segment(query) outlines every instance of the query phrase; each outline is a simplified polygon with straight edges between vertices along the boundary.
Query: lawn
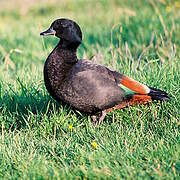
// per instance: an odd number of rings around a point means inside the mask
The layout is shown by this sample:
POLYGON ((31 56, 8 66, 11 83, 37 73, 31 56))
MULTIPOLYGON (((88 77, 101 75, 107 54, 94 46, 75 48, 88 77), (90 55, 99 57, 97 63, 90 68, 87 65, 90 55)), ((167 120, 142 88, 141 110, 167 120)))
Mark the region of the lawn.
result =
POLYGON ((180 1, 152 0, 110 0, 47 0, 29 1, 1 0, 0 5, 0 179, 80 179, 84 178, 93 179, 97 178, 108 179, 176 179, 180 178, 180 58, 180 1), (46 58, 59 40, 53 37, 42 38, 38 33, 48 28, 51 22, 58 17, 65 17, 75 20, 81 26, 83 33, 83 42, 78 51, 78 58, 87 58, 116 70, 150 86, 162 89, 168 92, 171 98, 170 102, 155 102, 145 106, 141 105, 118 110, 108 114, 105 120, 101 125, 95 126, 87 115, 71 109, 68 105, 64 106, 51 98, 45 88, 43 80, 43 66, 46 58))

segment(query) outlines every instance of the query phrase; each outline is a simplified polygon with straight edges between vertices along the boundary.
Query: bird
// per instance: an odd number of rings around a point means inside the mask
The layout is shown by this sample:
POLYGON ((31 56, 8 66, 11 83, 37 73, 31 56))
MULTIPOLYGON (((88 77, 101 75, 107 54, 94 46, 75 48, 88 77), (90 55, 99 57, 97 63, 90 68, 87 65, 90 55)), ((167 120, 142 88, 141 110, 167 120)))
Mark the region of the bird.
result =
POLYGON ((49 93, 56 101, 65 103, 81 112, 84 112, 92 118, 93 122, 97 122, 101 123, 105 118, 107 113, 117 109, 121 109, 130 106, 141 104, 146 104, 155 100, 162 101, 170 100, 169 99, 168 93, 162 90, 148 86, 142 83, 116 71, 110 69, 103 65, 94 63, 90 60, 84 59, 78 59, 77 54, 77 50, 82 41, 82 32, 80 26, 73 20, 65 18, 61 18, 54 20, 48 29, 40 33, 41 36, 46 36, 53 35, 60 39, 56 46, 49 55, 46 60, 44 66, 44 80, 46 88, 49 93))

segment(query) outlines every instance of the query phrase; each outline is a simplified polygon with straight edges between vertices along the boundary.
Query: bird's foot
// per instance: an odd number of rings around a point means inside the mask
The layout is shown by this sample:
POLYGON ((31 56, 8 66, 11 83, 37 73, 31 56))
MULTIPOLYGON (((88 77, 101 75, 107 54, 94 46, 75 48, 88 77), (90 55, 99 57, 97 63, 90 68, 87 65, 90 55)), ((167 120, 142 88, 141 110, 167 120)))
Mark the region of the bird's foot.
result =
POLYGON ((97 126, 95 125, 100 125, 103 121, 104 120, 107 113, 106 110, 103 111, 95 115, 92 115, 91 118, 93 122, 94 125, 97 126))

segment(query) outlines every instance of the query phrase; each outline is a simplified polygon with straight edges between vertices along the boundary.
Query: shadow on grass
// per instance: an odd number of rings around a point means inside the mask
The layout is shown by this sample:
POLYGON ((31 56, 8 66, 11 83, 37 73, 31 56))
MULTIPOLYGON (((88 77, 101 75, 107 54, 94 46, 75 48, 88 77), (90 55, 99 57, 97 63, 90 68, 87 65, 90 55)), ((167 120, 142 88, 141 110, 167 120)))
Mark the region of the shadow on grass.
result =
POLYGON ((2 118, 0 118, 0 123, 2 126, 2 121, 6 122, 5 123, 5 128, 8 129, 12 129, 10 130, 17 129, 26 128, 27 123, 25 122, 28 121, 28 116, 33 116, 38 119, 39 123, 42 121, 44 116, 48 116, 48 117, 52 115, 52 113, 62 113, 69 114, 70 111, 74 113, 76 113, 77 117, 80 117, 70 106, 62 102, 58 102, 51 98, 49 94, 41 86, 35 86, 37 87, 31 86, 25 86, 18 78, 18 85, 20 85, 20 89, 15 91, 14 88, 9 85, 9 89, 5 91, 2 96, 2 87, 0 82, 0 112, 2 116, 2 118))

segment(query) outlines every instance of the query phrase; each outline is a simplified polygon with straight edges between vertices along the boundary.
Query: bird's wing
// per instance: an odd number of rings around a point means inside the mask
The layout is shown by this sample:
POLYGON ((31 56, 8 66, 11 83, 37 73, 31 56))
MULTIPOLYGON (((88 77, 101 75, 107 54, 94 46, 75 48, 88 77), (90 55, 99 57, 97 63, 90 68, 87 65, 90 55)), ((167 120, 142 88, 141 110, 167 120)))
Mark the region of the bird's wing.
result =
POLYGON ((119 73, 119 72, 111 70, 108 68, 104 66, 99 64, 95 64, 88 60, 84 60, 79 62, 80 67, 81 65, 82 71, 86 69, 91 70, 97 71, 98 72, 102 74, 102 76, 106 76, 106 78, 111 79, 111 80, 116 82, 117 86, 118 86, 125 91, 125 95, 140 94, 148 94, 150 92, 150 88, 147 86, 131 78, 119 73))

